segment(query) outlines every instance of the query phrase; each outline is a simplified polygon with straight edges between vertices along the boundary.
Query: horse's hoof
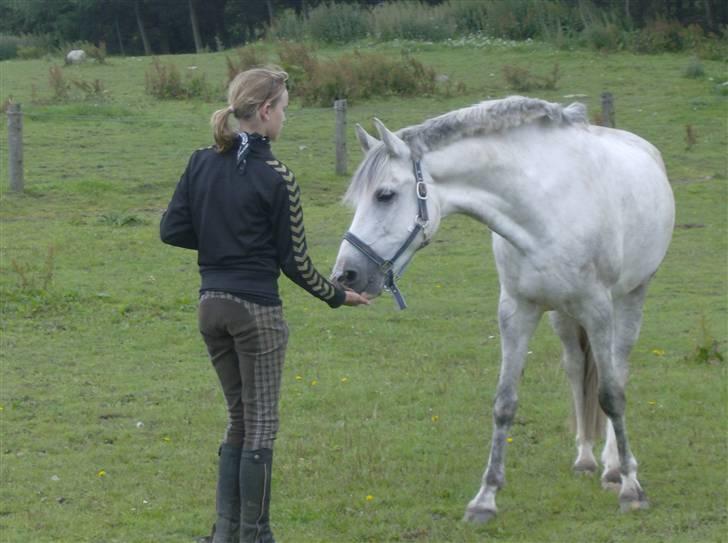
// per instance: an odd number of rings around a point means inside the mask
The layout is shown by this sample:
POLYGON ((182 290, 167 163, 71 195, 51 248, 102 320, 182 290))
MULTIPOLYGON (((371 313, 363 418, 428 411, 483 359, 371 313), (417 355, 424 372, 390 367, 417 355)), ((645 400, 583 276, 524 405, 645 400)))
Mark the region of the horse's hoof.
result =
POLYGON ((487 509, 467 509, 464 516, 463 521, 473 523, 479 524, 483 524, 488 522, 496 516, 496 511, 487 509))
POLYGON ((649 508, 649 504, 644 491, 639 487, 637 488, 625 493, 621 493, 619 497, 620 505, 620 510, 624 513, 649 508))
POLYGON ((601 479, 602 489, 615 492, 619 492, 621 488, 622 481, 620 472, 618 468, 612 468, 602 475, 601 479))
POLYGON ((649 507, 649 502, 645 499, 640 500, 632 500, 626 501, 620 500, 620 509, 622 513, 627 513, 632 511, 648 509, 649 507))
POLYGON ((588 460, 586 461, 582 461, 576 462, 573 466, 573 470, 575 474, 580 475, 589 476, 593 476, 596 472, 598 466, 595 461, 588 460))

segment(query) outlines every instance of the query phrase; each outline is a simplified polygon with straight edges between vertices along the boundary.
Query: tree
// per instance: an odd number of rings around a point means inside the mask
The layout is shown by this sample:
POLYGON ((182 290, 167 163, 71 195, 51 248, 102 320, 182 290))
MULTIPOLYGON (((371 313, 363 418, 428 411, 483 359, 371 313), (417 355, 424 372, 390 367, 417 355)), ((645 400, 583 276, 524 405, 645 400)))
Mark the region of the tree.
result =
POLYGON ((146 32, 144 22, 142 18, 141 9, 140 5, 142 0, 134 0, 134 10, 139 31, 140 37, 141 37, 144 48, 145 55, 149 56, 152 55, 152 52, 146 32))
POLYGON ((203 47, 200 35, 199 27, 193 0, 188 0, 189 11, 190 15, 190 19, 193 32, 193 37, 195 45, 195 49, 198 54, 202 52, 203 47))

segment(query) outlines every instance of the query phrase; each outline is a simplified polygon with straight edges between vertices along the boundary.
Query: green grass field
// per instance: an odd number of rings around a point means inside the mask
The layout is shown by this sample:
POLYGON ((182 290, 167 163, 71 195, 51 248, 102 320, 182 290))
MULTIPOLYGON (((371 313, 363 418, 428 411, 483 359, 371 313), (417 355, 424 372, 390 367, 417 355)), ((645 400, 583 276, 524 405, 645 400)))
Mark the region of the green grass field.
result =
MULTIPOLYGON (((562 75, 558 90, 529 94, 565 103, 577 94, 595 113, 603 89, 615 94, 618 126, 642 135, 662 150, 677 199, 677 224, 671 249, 650 290, 641 338, 633 353, 627 408, 630 437, 652 509, 620 515, 615 495, 602 491, 598 481, 571 474, 575 450, 568 422, 570 392, 559 363, 560 345, 544 320, 533 340, 508 453, 507 486, 499 495, 500 516, 485 527, 460 522, 465 505, 476 491, 487 458, 499 354, 496 309, 498 287, 487 228, 461 216, 444 222, 434 244, 418 255, 400 284, 411 308, 399 313, 385 296, 367 308, 330 310, 283 278, 280 285, 292 334, 283 385, 281 432, 276 446, 272 522, 281 543, 428 542, 725 542, 727 491, 726 365, 709 354, 715 346, 724 354, 727 339, 727 98, 714 90, 726 77, 726 64, 705 61, 706 78, 684 78, 689 55, 642 56, 558 50, 542 44, 488 47, 405 44, 418 59, 468 86, 467 94, 447 97, 390 98, 350 104, 348 121, 369 127, 375 114, 393 129, 490 97, 510 95, 500 71, 506 63, 544 74, 558 61, 562 75), (687 150, 686 125, 692 126, 698 142, 687 150)), ((7 132, 0 134, 0 294, 2 302, 0 392, 0 541, 6 542, 188 542, 207 532, 213 520, 217 451, 225 420, 222 396, 196 329, 196 254, 160 244, 157 223, 192 150, 210 144, 208 116, 224 102, 160 102, 143 94, 148 58, 110 58, 108 64, 63 68, 67 76, 103 82, 110 95, 102 102, 47 103, 49 60, 0 62, 0 102, 10 96, 23 104, 26 189, 23 194, 7 193, 7 132)), ((284 134, 273 150, 296 174, 302 189, 311 254, 321 271, 330 269, 351 213, 338 202, 349 180, 334 175, 333 109, 301 108, 293 101, 284 134)), ((224 54, 169 57, 184 71, 193 65, 219 86, 225 80, 224 54)), ((350 170, 360 158, 354 132, 349 130, 350 170)), ((399 46, 384 44, 372 48, 399 56, 399 46)))

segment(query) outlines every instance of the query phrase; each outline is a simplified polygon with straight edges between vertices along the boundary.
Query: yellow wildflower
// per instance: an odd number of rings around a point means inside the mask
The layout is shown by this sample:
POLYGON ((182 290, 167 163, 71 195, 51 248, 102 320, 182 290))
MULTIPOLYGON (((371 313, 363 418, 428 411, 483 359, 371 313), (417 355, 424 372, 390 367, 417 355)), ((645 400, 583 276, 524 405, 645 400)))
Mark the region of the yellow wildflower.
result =
POLYGON ((96 475, 100 478, 106 476, 106 473, 104 469, 102 469, 98 471, 96 475))
POLYGON ((366 501, 369 502, 373 501, 374 500, 374 496, 372 495, 367 495, 366 497, 366 501))

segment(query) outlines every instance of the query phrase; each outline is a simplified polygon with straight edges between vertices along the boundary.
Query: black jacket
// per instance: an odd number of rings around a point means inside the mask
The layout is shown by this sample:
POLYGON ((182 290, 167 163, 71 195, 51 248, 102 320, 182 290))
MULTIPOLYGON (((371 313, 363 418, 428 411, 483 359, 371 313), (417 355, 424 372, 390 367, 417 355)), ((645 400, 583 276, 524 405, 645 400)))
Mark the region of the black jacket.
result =
POLYGON ((236 164, 236 147, 224 153, 219 153, 213 148, 202 149, 193 153, 159 225, 162 242, 175 246, 197 250, 202 292, 211 290, 228 292, 255 303, 266 305, 280 305, 277 281, 281 270, 297 284, 332 307, 341 306, 346 294, 318 273, 308 256, 299 188, 291 171, 274 157, 267 140, 253 139, 243 169, 236 164))

